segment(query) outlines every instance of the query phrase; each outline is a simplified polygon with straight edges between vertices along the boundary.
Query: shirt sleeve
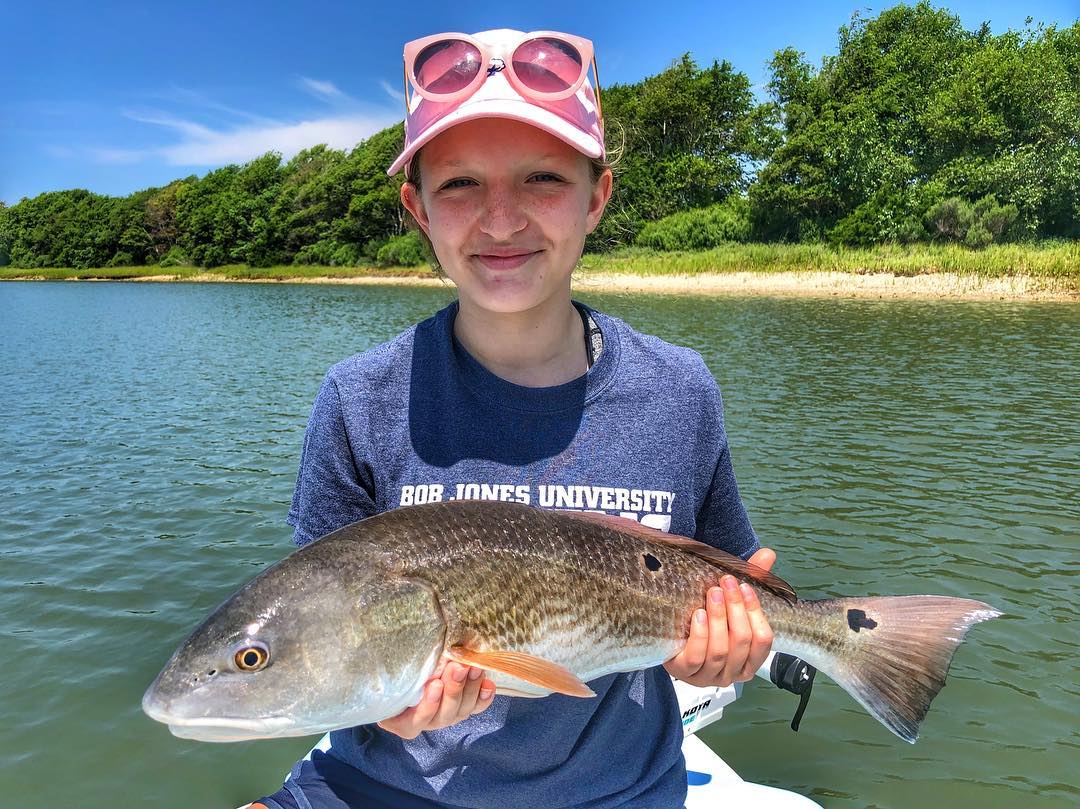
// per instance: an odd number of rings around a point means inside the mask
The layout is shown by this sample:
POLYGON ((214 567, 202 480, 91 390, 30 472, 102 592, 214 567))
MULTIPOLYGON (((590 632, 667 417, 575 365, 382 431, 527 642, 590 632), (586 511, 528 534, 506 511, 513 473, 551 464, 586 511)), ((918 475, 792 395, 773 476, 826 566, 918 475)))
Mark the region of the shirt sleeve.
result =
POLYGON ((708 487, 696 520, 695 538, 747 560, 760 546, 739 492, 732 463, 723 417, 723 404, 719 388, 707 369, 708 382, 703 419, 704 457, 715 459, 708 487))
POLYGON ((328 373, 316 397, 305 433, 298 476, 286 522, 295 528, 294 543, 300 546, 346 525, 372 515, 376 511, 371 469, 364 458, 358 459, 347 432, 340 394, 332 376, 328 373))

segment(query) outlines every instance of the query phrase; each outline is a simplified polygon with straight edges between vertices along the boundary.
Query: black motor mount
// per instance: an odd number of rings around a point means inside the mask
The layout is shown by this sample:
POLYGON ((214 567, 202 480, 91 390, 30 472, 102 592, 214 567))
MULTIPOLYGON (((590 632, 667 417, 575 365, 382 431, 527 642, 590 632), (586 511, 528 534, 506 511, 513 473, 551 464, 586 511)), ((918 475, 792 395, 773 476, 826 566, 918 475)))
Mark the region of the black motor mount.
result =
POLYGON ((798 731, 801 720, 810 696, 817 669, 794 655, 778 652, 773 657, 770 667, 770 679, 777 687, 795 694, 801 698, 791 722, 792 731, 798 731))

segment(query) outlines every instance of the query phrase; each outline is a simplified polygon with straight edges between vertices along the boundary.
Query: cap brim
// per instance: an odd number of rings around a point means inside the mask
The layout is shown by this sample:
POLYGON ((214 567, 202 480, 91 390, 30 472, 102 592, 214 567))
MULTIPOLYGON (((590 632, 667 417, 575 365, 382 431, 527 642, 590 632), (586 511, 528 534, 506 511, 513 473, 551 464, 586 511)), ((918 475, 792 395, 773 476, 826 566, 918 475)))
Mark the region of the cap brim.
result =
POLYGON ((437 136, 454 125, 478 118, 502 118, 520 121, 537 127, 562 140, 592 159, 602 157, 602 152, 596 140, 573 124, 554 113, 521 99, 494 98, 467 104, 450 113, 429 127, 399 155, 387 171, 388 175, 392 176, 411 160, 416 151, 437 136))

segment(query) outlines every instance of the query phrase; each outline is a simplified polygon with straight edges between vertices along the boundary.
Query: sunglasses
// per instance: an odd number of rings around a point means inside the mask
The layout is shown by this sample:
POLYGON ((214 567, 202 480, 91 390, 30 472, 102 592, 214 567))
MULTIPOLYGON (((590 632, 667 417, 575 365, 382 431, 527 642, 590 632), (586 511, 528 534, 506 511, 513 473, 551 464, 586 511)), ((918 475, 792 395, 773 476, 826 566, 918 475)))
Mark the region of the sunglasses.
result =
POLYGON ((600 103, 599 82, 593 43, 585 38, 553 31, 535 31, 523 35, 520 40, 496 50, 469 35, 460 33, 442 33, 407 42, 404 51, 406 117, 411 107, 410 83, 422 97, 438 103, 457 103, 475 93, 486 78, 496 72, 505 72, 508 81, 523 97, 541 101, 556 101, 573 96, 585 81, 591 63, 596 81, 594 87, 598 121, 603 121, 600 103))

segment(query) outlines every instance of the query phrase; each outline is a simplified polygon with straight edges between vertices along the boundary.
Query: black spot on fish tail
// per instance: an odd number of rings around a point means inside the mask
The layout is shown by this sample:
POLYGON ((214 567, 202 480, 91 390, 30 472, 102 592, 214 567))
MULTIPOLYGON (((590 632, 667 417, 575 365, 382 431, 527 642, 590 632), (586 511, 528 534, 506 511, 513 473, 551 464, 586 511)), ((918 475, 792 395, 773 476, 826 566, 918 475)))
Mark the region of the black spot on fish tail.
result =
POLYGON ((871 630, 877 627, 877 622, 867 616, 864 610, 851 608, 847 610, 847 620, 849 628, 853 631, 857 633, 862 629, 866 629, 871 630))
POLYGON ((655 572, 661 569, 662 563, 656 557, 649 553, 645 553, 643 557, 645 564, 649 571, 655 572))

